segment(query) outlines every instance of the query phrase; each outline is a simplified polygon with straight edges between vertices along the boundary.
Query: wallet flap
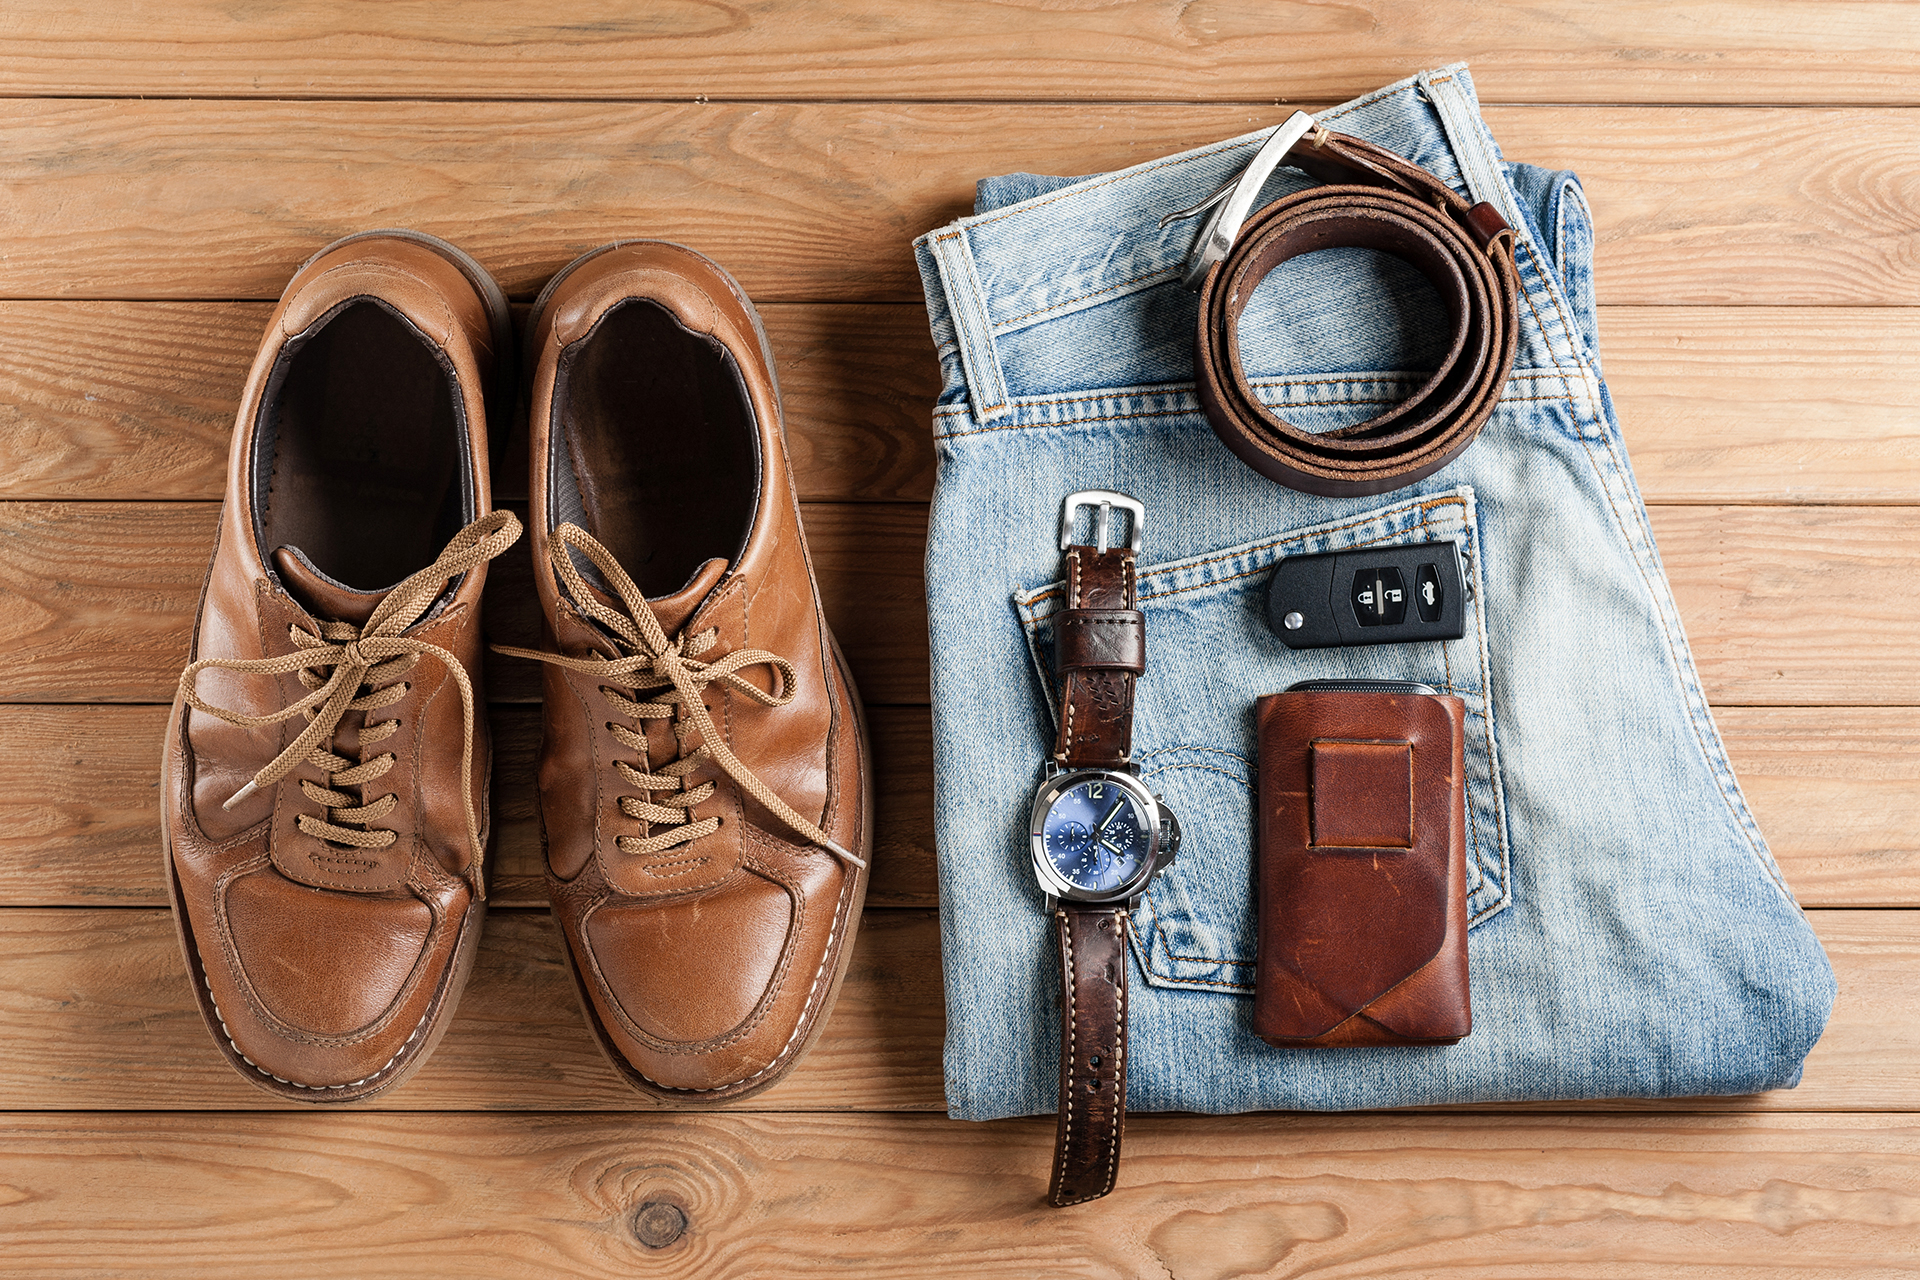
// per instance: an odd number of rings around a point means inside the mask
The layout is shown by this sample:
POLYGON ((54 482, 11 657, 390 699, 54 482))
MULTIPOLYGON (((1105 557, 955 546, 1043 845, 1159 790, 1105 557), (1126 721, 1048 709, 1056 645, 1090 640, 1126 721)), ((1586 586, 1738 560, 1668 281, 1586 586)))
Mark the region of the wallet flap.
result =
POLYGON ((1459 758, 1459 700, 1420 694, 1304 691, 1261 699, 1259 711, 1261 897, 1256 1025, 1261 1034, 1290 1039, 1318 1038, 1362 1010, 1400 1036, 1431 1038, 1422 1017, 1434 1010, 1415 977, 1448 947, 1453 844, 1463 836, 1454 797, 1459 758), (1383 999, 1406 983, 1408 1000, 1383 999))

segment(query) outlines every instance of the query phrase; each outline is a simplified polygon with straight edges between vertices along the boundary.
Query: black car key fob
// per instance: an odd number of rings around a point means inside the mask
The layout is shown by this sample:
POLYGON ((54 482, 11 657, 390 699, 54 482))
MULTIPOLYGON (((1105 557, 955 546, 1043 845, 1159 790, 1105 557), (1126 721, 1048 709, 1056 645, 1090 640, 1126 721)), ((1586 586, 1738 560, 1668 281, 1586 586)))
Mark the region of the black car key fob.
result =
POLYGON ((1464 628, 1464 591, 1456 543, 1448 541, 1360 548, 1341 552, 1283 558, 1275 570, 1268 594, 1268 619, 1271 629, 1288 647, 1298 649, 1460 639, 1464 628))

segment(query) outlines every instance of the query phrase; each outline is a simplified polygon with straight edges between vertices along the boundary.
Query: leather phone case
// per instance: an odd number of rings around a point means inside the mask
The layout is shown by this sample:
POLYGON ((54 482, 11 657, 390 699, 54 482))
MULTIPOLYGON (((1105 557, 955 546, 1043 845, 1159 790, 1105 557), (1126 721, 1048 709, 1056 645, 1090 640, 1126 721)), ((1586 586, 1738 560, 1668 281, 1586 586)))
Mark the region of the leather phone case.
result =
POLYGON ((1455 1043, 1471 1031, 1465 898, 1464 705, 1454 696, 1402 692, 1303 690, 1265 696, 1258 701, 1258 946, 1253 1030, 1274 1047, 1332 1047, 1455 1043))

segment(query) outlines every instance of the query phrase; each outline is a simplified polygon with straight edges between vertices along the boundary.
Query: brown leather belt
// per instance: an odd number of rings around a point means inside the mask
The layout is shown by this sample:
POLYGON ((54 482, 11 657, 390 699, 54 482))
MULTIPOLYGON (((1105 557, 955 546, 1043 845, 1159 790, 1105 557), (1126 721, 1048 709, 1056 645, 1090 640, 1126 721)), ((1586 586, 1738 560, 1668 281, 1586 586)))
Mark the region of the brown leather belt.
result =
POLYGON ((1295 490, 1335 497, 1378 494, 1406 486, 1439 470, 1472 442, 1498 401, 1515 359, 1517 278, 1511 230, 1492 204, 1470 204, 1429 172, 1374 144, 1320 128, 1297 112, 1234 185, 1213 198, 1227 201, 1203 229, 1189 283, 1200 289, 1195 375, 1204 411, 1221 440, 1254 470, 1295 490), (1260 403, 1251 388, 1239 348, 1237 322, 1260 282, 1284 262, 1305 253, 1332 247, 1365 247, 1397 256, 1418 269, 1439 293, 1453 324, 1452 341, 1438 369, 1406 400, 1365 423, 1318 433, 1303 432, 1260 403), (1325 183, 1271 203, 1236 233, 1221 221, 1233 222, 1281 160, 1325 183))

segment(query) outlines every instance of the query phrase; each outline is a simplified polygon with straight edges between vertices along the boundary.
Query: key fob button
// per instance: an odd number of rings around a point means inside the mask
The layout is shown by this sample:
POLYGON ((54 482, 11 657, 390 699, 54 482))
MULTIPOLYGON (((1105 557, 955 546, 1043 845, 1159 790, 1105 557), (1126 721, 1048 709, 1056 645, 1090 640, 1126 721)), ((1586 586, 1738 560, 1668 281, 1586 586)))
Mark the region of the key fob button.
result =
POLYGON ((1415 604, 1420 621, 1431 623, 1439 620, 1444 606, 1444 589, 1436 564, 1426 563, 1419 566, 1416 577, 1415 594, 1415 604))
POLYGON ((1377 566, 1362 569, 1355 573, 1352 584, 1352 597, 1356 620, 1365 627, 1398 625, 1404 618, 1406 610, 1404 582, 1398 569, 1390 566, 1377 566))

